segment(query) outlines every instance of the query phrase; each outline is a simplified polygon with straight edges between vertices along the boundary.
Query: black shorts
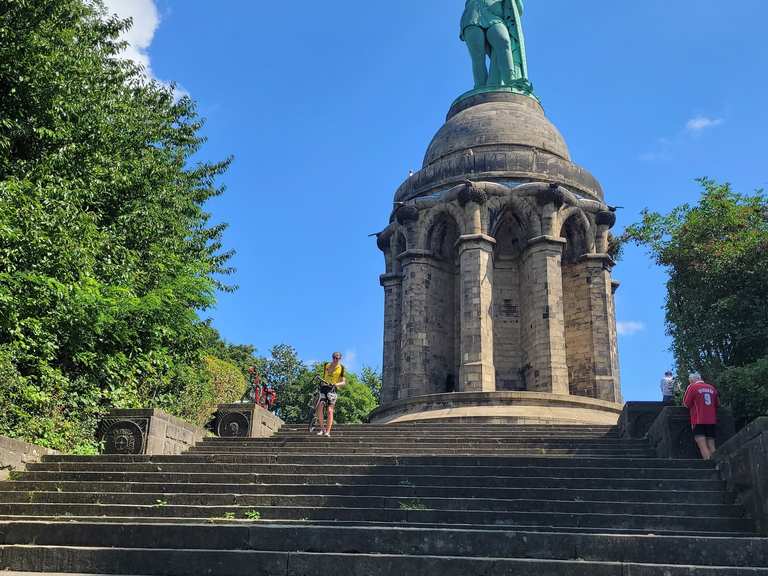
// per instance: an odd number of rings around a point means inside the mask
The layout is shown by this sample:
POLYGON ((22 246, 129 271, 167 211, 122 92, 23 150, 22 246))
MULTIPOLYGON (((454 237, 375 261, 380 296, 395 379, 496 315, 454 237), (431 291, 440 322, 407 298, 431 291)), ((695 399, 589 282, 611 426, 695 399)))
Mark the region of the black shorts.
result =
POLYGON ((709 438, 716 438, 717 426, 713 424, 701 424, 693 427, 693 433, 694 437, 699 436, 703 436, 709 438))
POLYGON ((321 386, 320 389, 319 401, 329 406, 334 406, 337 400, 337 394, 335 386, 321 386))

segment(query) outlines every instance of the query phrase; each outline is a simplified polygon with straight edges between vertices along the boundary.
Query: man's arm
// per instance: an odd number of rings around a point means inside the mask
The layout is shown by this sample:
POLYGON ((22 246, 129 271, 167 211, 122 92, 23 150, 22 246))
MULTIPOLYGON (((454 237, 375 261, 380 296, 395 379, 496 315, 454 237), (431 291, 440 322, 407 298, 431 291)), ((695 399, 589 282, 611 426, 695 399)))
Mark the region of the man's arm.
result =
POLYGON ((692 403, 693 397, 692 399, 693 394, 692 390, 694 389, 695 385, 696 384, 692 384, 687 387, 684 397, 683 402, 683 403, 686 407, 690 408, 692 403))

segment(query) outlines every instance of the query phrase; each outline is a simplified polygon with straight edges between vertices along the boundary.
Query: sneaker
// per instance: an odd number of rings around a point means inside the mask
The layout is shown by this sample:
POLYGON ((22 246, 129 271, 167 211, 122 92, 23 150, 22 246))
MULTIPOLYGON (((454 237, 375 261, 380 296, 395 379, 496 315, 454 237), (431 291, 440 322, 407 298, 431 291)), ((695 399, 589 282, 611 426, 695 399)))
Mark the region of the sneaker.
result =
POLYGON ((321 429, 316 435, 319 436, 323 436, 325 435, 325 431, 321 429))
POLYGON ((331 436, 329 431, 324 431, 323 435, 326 437, 330 438, 331 436))

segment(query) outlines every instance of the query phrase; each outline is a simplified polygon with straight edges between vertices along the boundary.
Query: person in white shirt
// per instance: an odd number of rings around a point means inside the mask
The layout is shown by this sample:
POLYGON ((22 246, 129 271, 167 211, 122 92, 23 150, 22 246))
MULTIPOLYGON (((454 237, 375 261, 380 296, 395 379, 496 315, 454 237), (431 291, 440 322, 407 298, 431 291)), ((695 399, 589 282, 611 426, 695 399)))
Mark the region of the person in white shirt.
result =
POLYGON ((675 388, 675 383, 673 375, 671 371, 667 371, 661 381, 661 391, 664 404, 672 404, 674 400, 675 388))

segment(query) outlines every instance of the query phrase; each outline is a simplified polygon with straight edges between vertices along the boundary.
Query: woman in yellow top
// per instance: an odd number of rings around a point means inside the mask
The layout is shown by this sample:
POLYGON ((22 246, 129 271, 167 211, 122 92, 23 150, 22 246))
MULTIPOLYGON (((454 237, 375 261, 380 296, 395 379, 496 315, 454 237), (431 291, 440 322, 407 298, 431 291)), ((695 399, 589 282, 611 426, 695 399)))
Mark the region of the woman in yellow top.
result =
POLYGON ((329 437, 332 428, 334 417, 334 408, 337 398, 336 389, 345 385, 345 368, 340 362, 342 355, 338 352, 332 353, 332 362, 323 364, 323 374, 322 378, 324 382, 320 389, 320 397, 316 409, 316 413, 320 428, 320 432, 316 435, 329 437), (327 406, 328 416, 328 420, 327 429, 324 425, 324 406, 327 406))

